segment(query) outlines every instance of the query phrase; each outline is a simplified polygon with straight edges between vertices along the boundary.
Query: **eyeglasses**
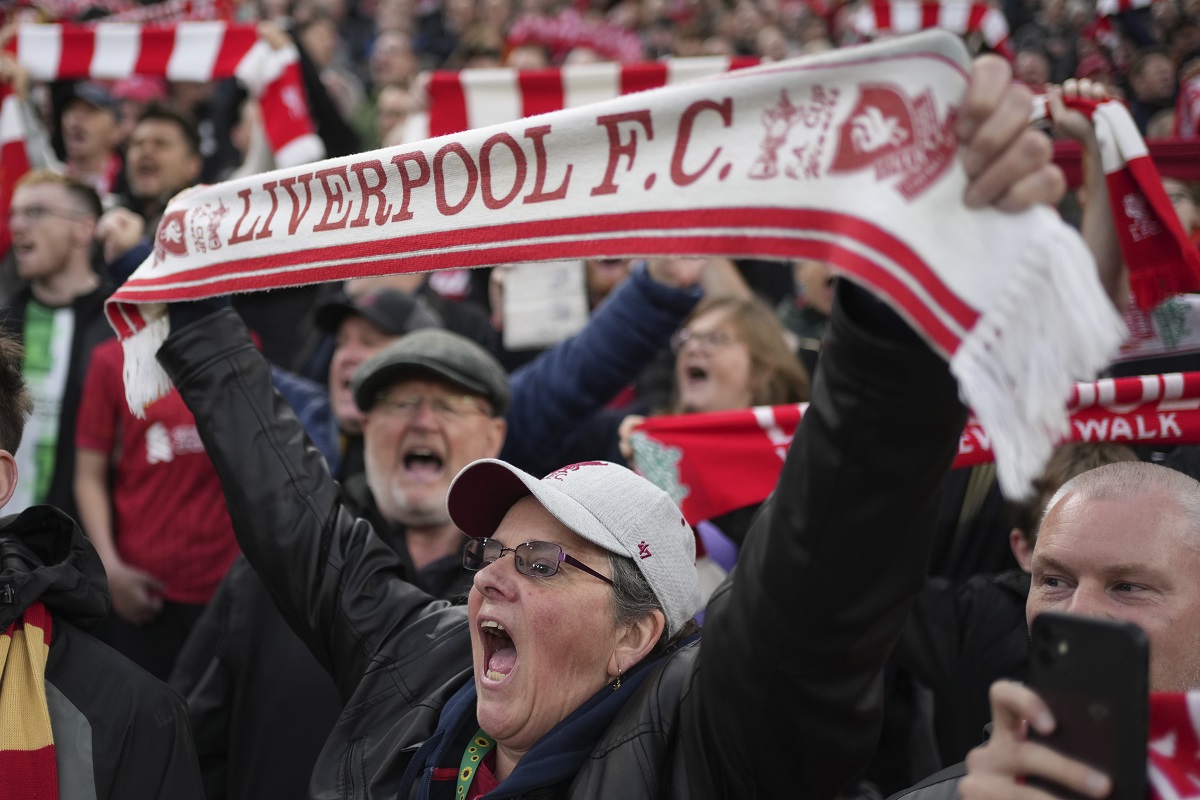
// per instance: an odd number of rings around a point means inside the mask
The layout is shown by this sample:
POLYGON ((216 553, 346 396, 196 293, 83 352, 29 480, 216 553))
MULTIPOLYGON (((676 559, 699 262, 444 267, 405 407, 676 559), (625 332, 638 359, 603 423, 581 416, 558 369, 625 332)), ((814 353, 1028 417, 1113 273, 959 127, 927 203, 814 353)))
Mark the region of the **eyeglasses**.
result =
POLYGON ((680 352, 688 342, 693 342, 700 346, 711 348, 720 348, 732 344, 735 340, 731 334, 723 330, 719 330, 707 332, 697 332, 685 328, 678 331, 674 334, 670 342, 672 351, 676 353, 680 352))
POLYGON ((22 217, 32 223, 36 223, 52 216, 71 219, 81 219, 86 215, 81 212, 63 209, 56 209, 41 205, 32 205, 24 207, 14 207, 9 210, 7 219, 10 226, 14 220, 22 217))
POLYGON ((557 573, 560 563, 567 563, 611 585, 613 581, 565 553, 559 544, 541 541, 529 541, 512 548, 505 547, 499 542, 487 537, 469 538, 463 551, 463 566, 468 570, 477 571, 495 562, 507 552, 513 553, 517 572, 533 578, 548 578, 557 573))
POLYGON ((468 395, 450 395, 431 397, 418 394, 402 394, 392 395, 382 394, 377 396, 375 406, 390 416, 398 419, 409 420, 416 416, 423 405, 428 404, 434 416, 442 422, 452 423, 475 413, 490 413, 482 407, 478 398, 468 395))

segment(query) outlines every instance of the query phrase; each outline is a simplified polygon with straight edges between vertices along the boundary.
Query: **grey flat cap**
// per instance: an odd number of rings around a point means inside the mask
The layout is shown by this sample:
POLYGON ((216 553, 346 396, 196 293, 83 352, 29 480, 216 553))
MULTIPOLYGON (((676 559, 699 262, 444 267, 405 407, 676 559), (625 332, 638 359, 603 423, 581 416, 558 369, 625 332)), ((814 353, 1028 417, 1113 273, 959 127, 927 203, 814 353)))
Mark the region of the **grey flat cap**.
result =
POLYGON ((364 413, 373 406, 379 392, 400 379, 414 373, 430 373, 487 399, 498 417, 506 412, 510 399, 507 373, 495 358, 472 340, 444 329, 426 328, 404 335, 360 366, 354 376, 351 387, 357 405, 364 413))

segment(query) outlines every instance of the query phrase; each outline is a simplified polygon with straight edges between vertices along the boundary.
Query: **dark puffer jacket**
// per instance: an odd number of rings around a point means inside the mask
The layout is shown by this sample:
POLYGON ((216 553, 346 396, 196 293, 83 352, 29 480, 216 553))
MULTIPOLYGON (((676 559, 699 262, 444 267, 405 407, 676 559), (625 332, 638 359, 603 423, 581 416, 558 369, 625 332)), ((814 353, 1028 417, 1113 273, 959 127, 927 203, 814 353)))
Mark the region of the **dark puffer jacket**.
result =
POLYGON ((60 800, 198 800, 203 797, 198 765, 182 700, 174 691, 86 632, 108 613, 109 595, 103 566, 94 549, 71 519, 50 506, 35 506, 0 522, 0 631, 10 626, 35 600, 41 600, 52 614, 52 638, 44 677, 55 749, 60 800))
MULTIPOLYGON (((540 786, 496 790, 488 797, 655 798, 832 797, 871 755, 878 734, 880 672, 925 574, 935 490, 953 455, 965 416, 944 362, 893 329, 878 337, 839 314, 835 317, 808 413, 786 461, 778 489, 748 536, 733 578, 717 591, 708 608, 705 638, 654 662, 569 775, 548 775, 540 786)), ((273 592, 284 615, 331 672, 347 705, 314 770, 312 794, 321 798, 430 797, 430 771, 413 756, 438 731, 447 703, 470 688, 471 666, 467 610, 425 595, 399 577, 396 557, 367 524, 349 513, 318 452, 306 446, 302 429, 271 387, 269 370, 232 311, 220 311, 172 333, 158 355, 192 412, 224 486, 243 552, 273 592)), ((861 321, 881 311, 868 299, 849 293, 861 321)))

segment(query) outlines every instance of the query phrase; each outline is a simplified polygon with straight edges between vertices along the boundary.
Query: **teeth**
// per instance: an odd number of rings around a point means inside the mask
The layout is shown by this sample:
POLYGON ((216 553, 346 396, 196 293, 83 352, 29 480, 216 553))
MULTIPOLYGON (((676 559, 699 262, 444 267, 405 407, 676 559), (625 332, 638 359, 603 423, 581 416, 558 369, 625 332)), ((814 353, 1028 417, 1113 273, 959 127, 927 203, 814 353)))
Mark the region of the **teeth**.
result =
POLYGON ((505 676, 504 674, 497 671, 491 670, 486 671, 486 676, 489 680, 498 681, 502 680, 505 676))
POLYGON ((494 635, 498 633, 506 633, 506 629, 497 622, 488 620, 481 623, 481 629, 494 635))

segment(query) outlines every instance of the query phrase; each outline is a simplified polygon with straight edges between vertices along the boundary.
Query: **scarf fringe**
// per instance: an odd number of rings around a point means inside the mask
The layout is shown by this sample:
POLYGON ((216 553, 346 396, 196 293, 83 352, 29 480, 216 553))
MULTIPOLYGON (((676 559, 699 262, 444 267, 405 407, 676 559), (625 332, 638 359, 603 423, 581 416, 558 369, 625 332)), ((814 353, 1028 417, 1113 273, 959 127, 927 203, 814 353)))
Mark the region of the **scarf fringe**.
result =
POLYGON ((1066 403, 1076 380, 1090 380, 1107 364, 1126 336, 1125 325, 1098 282, 1091 256, 1081 238, 1072 231, 1058 231, 1031 241, 1002 291, 963 340, 949 362, 963 398, 989 436, 996 459, 999 484, 1006 497, 1013 499, 1029 497, 1032 481, 1039 476, 1055 445, 1070 432, 1066 403))
POLYGON ((139 419, 144 419, 146 406, 169 393, 172 387, 168 377, 156 358, 157 352, 171 331, 165 304, 146 304, 142 309, 146 325, 121 342, 124 356, 123 376, 127 402, 132 413, 139 419))

